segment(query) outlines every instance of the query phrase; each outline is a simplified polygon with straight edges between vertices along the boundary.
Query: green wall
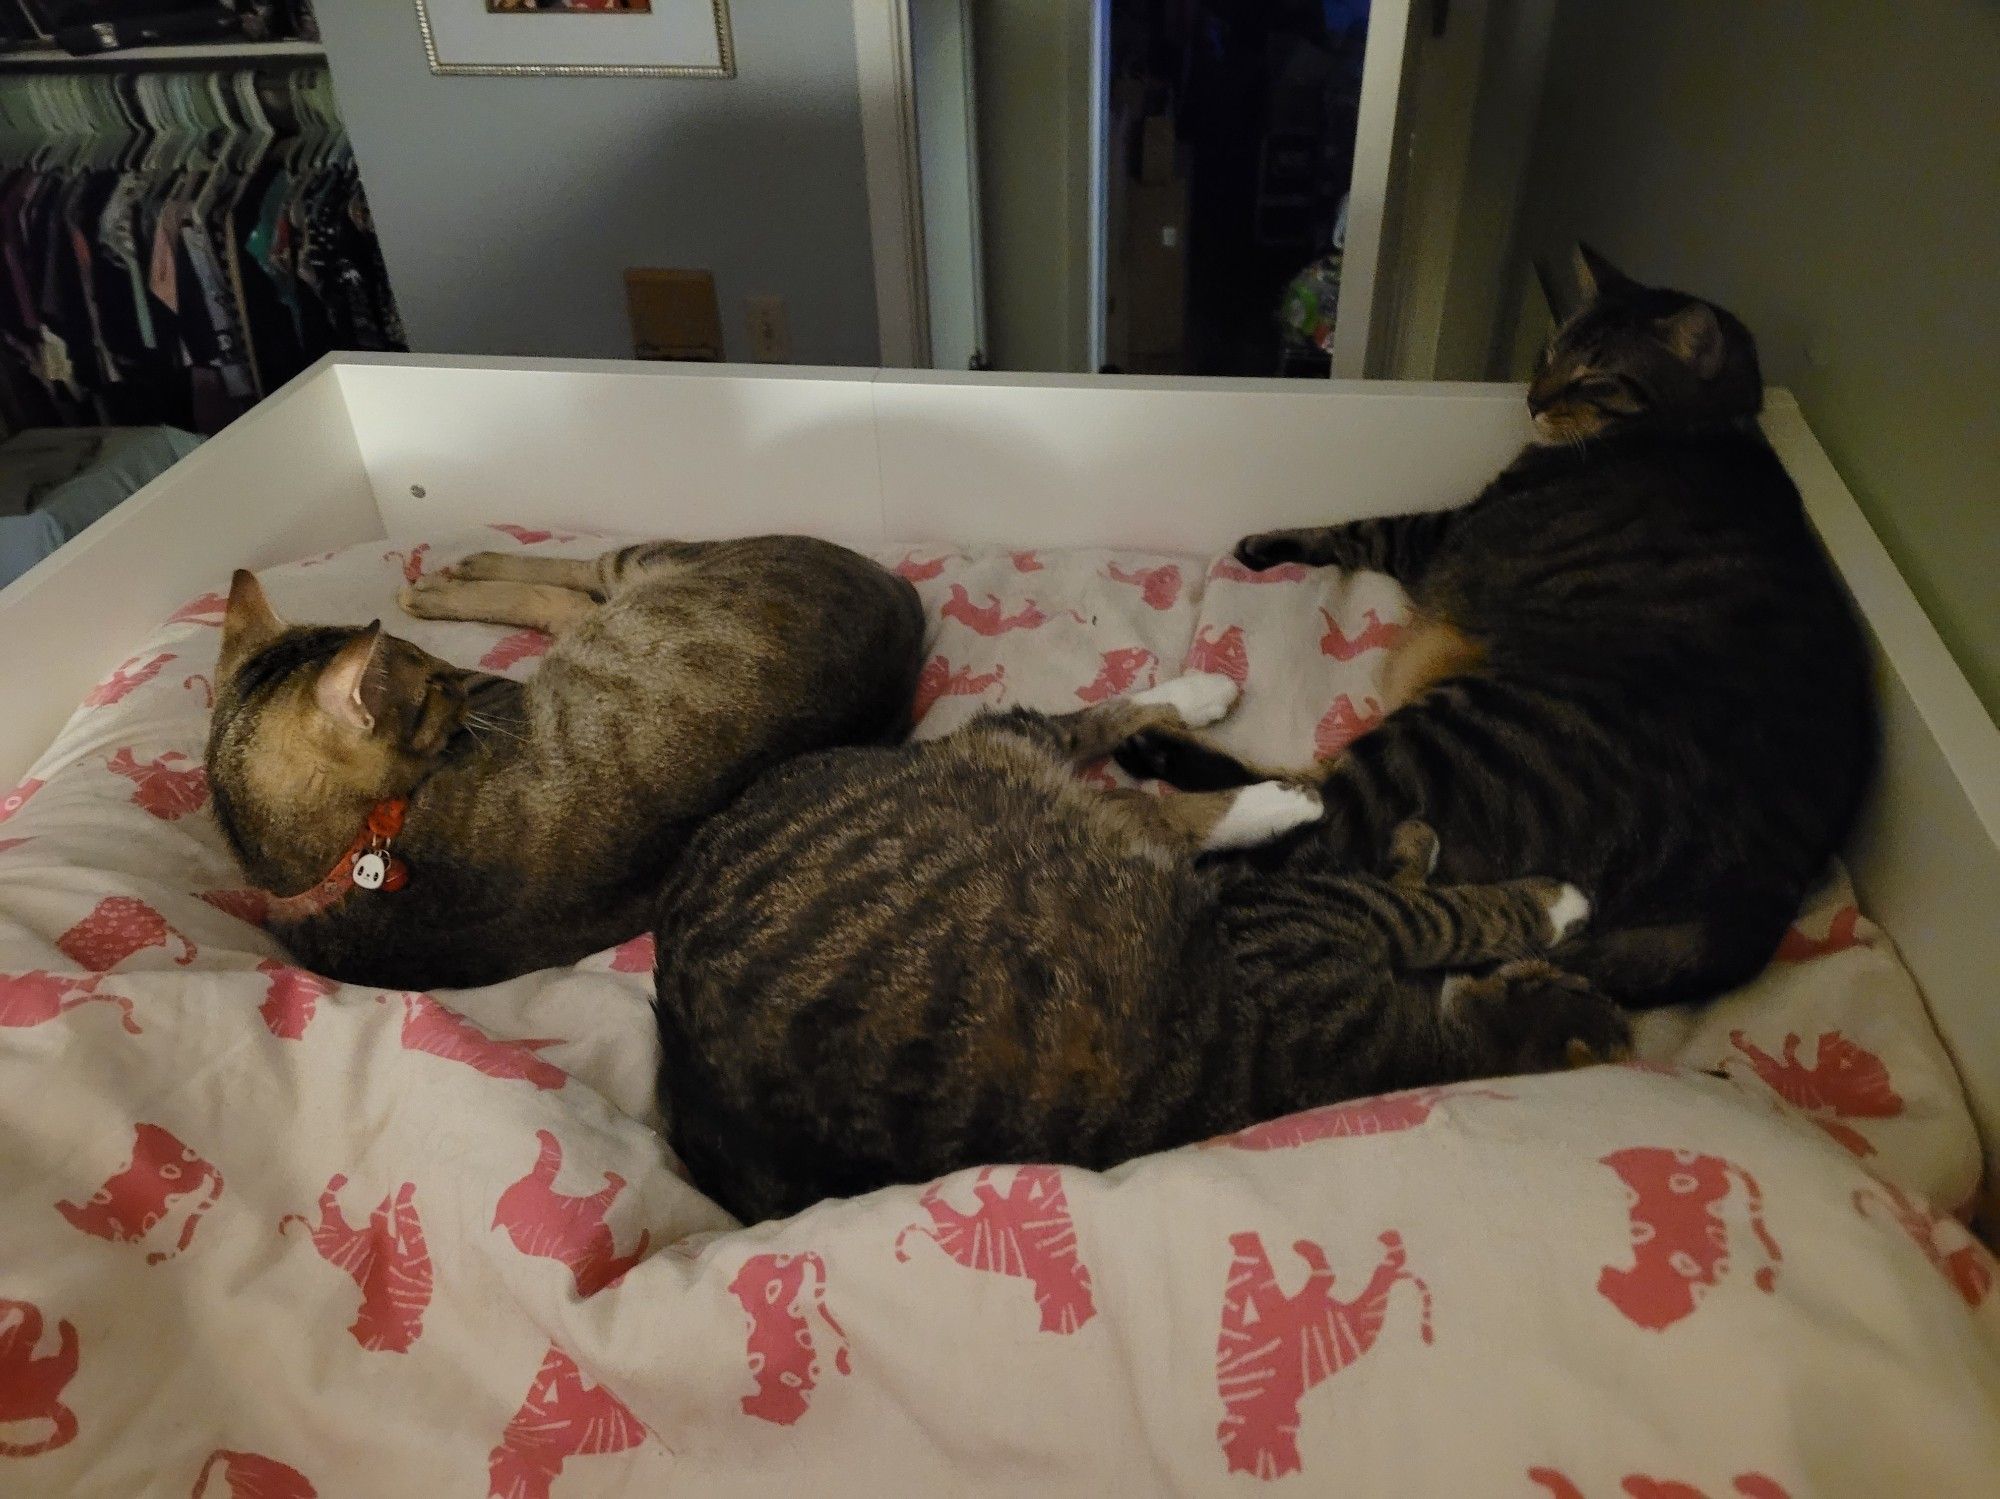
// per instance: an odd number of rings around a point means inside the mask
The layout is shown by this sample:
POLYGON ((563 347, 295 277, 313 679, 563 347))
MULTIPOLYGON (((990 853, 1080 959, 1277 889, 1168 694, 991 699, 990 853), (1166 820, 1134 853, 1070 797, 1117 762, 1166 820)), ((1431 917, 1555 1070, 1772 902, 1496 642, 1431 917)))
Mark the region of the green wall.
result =
POLYGON ((1562 0, 1554 24, 1546 86, 1516 246, 1523 257, 1557 252, 1580 233, 1637 276, 1709 295, 1741 314, 1759 338, 1768 381, 1792 388, 1817 434, 1984 702, 2000 717, 2000 5, 1990 0, 1725 4, 1712 0, 1562 0))

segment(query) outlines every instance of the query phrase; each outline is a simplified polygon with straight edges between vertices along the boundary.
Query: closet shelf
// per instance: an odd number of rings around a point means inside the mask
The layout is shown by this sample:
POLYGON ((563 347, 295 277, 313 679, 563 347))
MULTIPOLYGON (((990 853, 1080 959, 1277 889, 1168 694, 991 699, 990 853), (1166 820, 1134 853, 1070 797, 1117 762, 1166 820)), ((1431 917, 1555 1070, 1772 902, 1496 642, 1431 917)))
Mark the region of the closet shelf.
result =
POLYGON ((135 48, 78 56, 50 48, 0 53, 0 69, 38 69, 59 70, 130 65, 172 66, 177 65, 227 65, 235 61, 251 65, 268 62, 324 60, 326 48, 317 42, 291 41, 248 41, 135 48))

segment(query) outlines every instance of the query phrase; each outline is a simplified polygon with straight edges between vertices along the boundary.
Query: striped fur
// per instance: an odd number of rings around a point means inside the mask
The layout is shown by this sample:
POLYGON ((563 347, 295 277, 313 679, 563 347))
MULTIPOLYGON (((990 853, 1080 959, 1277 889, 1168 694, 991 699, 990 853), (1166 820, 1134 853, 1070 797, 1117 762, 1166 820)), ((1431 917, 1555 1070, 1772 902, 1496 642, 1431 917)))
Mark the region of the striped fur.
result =
POLYGON ((490 619, 554 630, 555 638, 535 677, 524 684, 457 668, 372 627, 288 627, 270 611, 252 577, 240 573, 225 631, 207 762, 218 819, 252 881, 280 895, 306 889, 327 872, 377 800, 407 795, 410 809, 394 850, 410 870, 409 886, 394 895, 358 896, 278 932, 302 963, 338 979, 406 990, 481 984, 577 959, 645 931, 661 877, 689 831, 762 769, 802 750, 899 738, 906 729, 921 655, 922 613, 912 586, 854 552, 804 537, 768 537, 711 543, 650 542, 579 563, 485 552, 410 586, 404 605, 429 617, 490 619), (344 662, 364 662, 350 698, 326 692, 344 662))
MULTIPOLYGON (((1557 951, 1555 960, 1633 1007, 1704 999, 1747 979, 1768 960, 1805 892, 1849 829, 1875 761, 1875 720, 1864 641, 1845 596, 1808 527, 1797 491, 1750 421, 1762 398, 1749 332, 1723 310, 1679 293, 1637 286, 1594 257, 1585 266, 1597 297, 1558 332, 1529 396, 1542 436, 1465 509, 1246 538, 1237 555, 1256 569, 1290 561, 1392 572, 1410 591, 1416 611, 1407 642, 1454 642, 1426 671, 1392 659, 1388 719, 1308 777, 1327 801, 1326 820, 1263 860, 1290 873, 1371 868, 1390 830, 1405 817, 1424 816, 1444 841, 1443 878, 1483 882, 1527 870, 1557 874, 1589 891, 1595 906, 1591 932, 1557 951)), ((1269 776, 1182 736, 1154 732, 1119 751, 1126 768, 1196 788, 1269 776)))
POLYGON ((1423 883, 1434 846, 1415 828, 1398 841, 1396 879, 1314 875, 1277 881, 1196 867, 1182 798, 1103 794, 1073 779, 1072 765, 1128 726, 1128 699, 1054 719, 1022 710, 982 717, 939 741, 806 755, 766 775, 696 834, 665 885, 656 940, 662 1102, 672 1143, 701 1186, 746 1221, 794 1211, 814 1201, 1000 1160, 1106 1165, 1296 1110, 1389 1087, 1564 1065, 1575 1042, 1597 1055, 1623 1046, 1623 1021, 1593 994, 1559 989, 1533 965, 1441 1000, 1439 970, 1531 958, 1548 948, 1559 887, 1544 879, 1456 889, 1423 883))

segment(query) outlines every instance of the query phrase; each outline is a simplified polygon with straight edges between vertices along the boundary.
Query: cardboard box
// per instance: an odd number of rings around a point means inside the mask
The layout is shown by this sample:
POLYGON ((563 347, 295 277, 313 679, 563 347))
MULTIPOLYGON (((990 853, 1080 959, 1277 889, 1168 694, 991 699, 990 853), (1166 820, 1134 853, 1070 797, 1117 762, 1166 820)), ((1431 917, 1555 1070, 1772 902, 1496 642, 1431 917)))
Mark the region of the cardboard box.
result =
POLYGON ((717 296, 712 274, 705 269, 629 268, 625 273, 628 312, 633 334, 635 358, 646 360, 720 361, 725 355, 717 296))

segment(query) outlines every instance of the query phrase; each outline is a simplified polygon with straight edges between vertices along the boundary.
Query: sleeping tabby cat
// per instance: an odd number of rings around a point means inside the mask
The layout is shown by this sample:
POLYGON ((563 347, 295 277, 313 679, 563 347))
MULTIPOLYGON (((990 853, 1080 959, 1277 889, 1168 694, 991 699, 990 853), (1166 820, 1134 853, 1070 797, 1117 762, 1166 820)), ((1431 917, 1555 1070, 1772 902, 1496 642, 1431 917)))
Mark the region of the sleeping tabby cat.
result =
POLYGON ((1588 911, 1580 892, 1544 878, 1456 888, 1423 883, 1436 845, 1415 823, 1392 840, 1393 879, 1327 873, 1269 879, 1241 869, 1197 868, 1194 851, 1266 838, 1317 814, 1317 801, 1282 785, 1162 798, 1090 789, 1071 770, 1144 726, 1210 721, 1235 697, 1228 678, 1204 674, 1058 718, 1021 710, 981 717, 938 741, 810 754, 768 773, 696 833, 666 883, 656 936, 662 1103, 672 1143, 700 1186, 745 1221, 794 1212, 815 1201, 998 1161, 1053 1161, 1101 1167, 1313 1105, 1394 1087, 1565 1065, 1622 1051, 1627 1033, 1617 1008, 1535 959, 1588 911), (1486 979, 1447 979, 1437 970, 1498 963, 1486 979))
MULTIPOLYGON (((1591 891, 1592 931, 1557 948, 1551 959, 1634 1007, 1703 999, 1749 978, 1769 959, 1801 899, 1849 828, 1875 761, 1875 725, 1868 660, 1855 618, 1806 521, 1798 492, 1753 425, 1763 395, 1753 340, 1737 319, 1707 301, 1633 282, 1580 246, 1586 305, 1554 334, 1528 394, 1539 438, 1466 508, 1247 537, 1236 554, 1253 569, 1289 562, 1384 570, 1409 588, 1415 612, 1386 672, 1387 720, 1304 779, 1326 798, 1326 818, 1271 857, 1273 866, 1304 875, 1373 867, 1394 827, 1416 815, 1438 829, 1449 880, 1494 881, 1524 870, 1555 873, 1591 891)), ((1271 775, 1175 733, 1150 733, 1118 753, 1126 768, 1188 787, 1221 787, 1271 775)))
POLYGON ((483 620, 550 631, 556 636, 535 678, 524 684, 455 667, 378 628, 286 626, 249 572, 235 574, 224 631, 207 765, 220 826, 253 881, 272 894, 269 923, 303 963, 336 979, 399 988, 478 985, 582 957, 645 931, 665 868, 692 828, 768 765, 806 749, 898 738, 907 729, 925 623, 912 586, 849 550, 803 537, 766 537, 714 543, 652 542, 577 561, 483 552, 405 589, 404 607, 423 618, 483 620), (382 865, 401 871, 373 890, 359 878, 360 856, 380 840, 382 865))

